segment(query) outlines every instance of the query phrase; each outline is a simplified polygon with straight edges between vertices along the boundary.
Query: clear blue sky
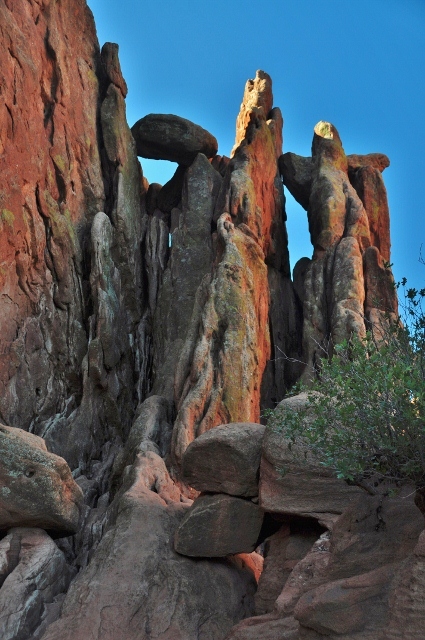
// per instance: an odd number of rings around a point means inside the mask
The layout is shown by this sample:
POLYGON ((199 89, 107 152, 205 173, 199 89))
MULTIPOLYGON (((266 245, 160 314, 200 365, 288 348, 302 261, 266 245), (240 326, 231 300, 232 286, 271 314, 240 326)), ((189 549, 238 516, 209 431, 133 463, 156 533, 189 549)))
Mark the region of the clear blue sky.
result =
MULTIPOLYGON (((108 0, 87 0, 95 16, 100 44, 110 40, 119 44, 122 70, 128 84, 127 113, 129 126, 148 113, 173 113, 190 119, 212 132, 219 141, 219 153, 229 155, 235 137, 235 123, 246 80, 255 76, 256 69, 266 70, 273 78, 274 104, 282 109, 284 120, 284 150, 309 156, 314 125, 321 119, 331 121, 338 129, 347 153, 384 152, 390 157, 391 165, 384 173, 391 211, 392 257, 396 278, 407 277, 411 285, 424 287, 425 269, 418 261, 421 243, 425 257, 425 210, 423 185, 425 181, 425 0, 270 0, 266 3, 250 0, 108 0)), ((287 195, 288 228, 290 243, 291 267, 303 255, 311 256, 305 212, 287 195)), ((164 183, 175 172, 172 163, 141 160, 148 181, 164 183)))

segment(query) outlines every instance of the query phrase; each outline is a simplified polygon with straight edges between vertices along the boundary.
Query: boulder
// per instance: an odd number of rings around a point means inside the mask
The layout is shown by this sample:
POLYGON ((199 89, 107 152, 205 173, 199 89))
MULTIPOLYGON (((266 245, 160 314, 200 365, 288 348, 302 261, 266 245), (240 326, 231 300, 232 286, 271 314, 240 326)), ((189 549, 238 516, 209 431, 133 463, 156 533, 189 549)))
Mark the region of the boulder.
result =
POLYGON ((222 557, 232 554, 252 552, 257 547, 263 519, 263 512, 257 505, 250 501, 222 494, 216 495, 204 495, 199 497, 186 514, 175 534, 174 546, 176 551, 183 555, 194 557, 222 557))
POLYGON ((20 429, 0 425, 0 530, 6 530, 15 527, 37 527, 64 534, 76 533, 78 527, 82 502, 82 492, 72 477, 71 472, 65 460, 47 451, 44 440, 20 429))
POLYGON ((254 423, 234 423, 218 426, 202 434, 190 444, 183 457, 182 464, 182 478, 190 486, 201 492, 223 493, 243 497, 250 497, 258 495, 259 470, 261 455, 261 445, 264 433, 265 427, 254 423))
MULTIPOLYGON (((359 632, 359 638, 366 640, 376 638, 376 628, 381 626, 385 606, 382 600, 387 598, 387 594, 391 581, 394 576, 394 567, 387 565, 361 575, 339 580, 322 585, 305 593, 298 602, 294 612, 295 618, 304 626, 319 633, 321 637, 337 637, 341 635, 351 637, 359 632)), ((310 637, 314 637, 310 630, 310 637)))
POLYGON ((217 140, 208 131, 188 120, 178 116, 169 114, 149 114, 135 123, 131 129, 133 135, 136 142, 137 155, 146 158, 167 160, 188 166, 192 163, 198 153, 203 153, 208 159, 216 155, 218 147, 217 140))

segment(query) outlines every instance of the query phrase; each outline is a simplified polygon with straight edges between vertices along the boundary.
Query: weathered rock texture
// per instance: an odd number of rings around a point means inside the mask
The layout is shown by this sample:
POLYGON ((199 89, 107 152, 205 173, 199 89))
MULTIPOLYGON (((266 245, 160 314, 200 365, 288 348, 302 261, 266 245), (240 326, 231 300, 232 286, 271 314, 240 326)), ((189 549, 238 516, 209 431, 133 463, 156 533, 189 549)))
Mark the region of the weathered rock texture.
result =
MULTIPOLYGON (((212 427, 229 422, 245 421, 259 422, 261 387, 272 345, 274 352, 290 352, 297 332, 294 296, 289 278, 289 261, 284 216, 284 201, 277 163, 281 148, 282 132, 282 119, 279 109, 272 109, 273 102, 270 77, 259 71, 256 80, 248 82, 238 121, 237 149, 227 167, 215 207, 214 218, 217 224, 216 257, 211 273, 202 283, 175 379, 175 396, 178 412, 173 434, 173 451, 177 464, 191 440, 212 427), (270 291, 278 294, 270 307, 270 291)), ((270 388, 283 395, 289 377, 280 359, 268 369, 267 378, 270 382, 264 395, 265 403, 270 399, 270 388)))
POLYGON ((311 264, 303 266, 303 277, 297 288, 303 303, 304 322, 303 329, 303 358, 306 365, 305 380, 310 378, 320 358, 332 351, 332 346, 355 334, 362 336, 369 327, 381 333, 389 317, 394 319, 397 312, 397 299, 389 266, 390 244, 388 203, 381 173, 390 163, 382 154, 346 157, 337 131, 332 124, 321 121, 315 126, 311 158, 304 158, 291 153, 281 156, 279 164, 284 183, 302 206, 307 209, 310 233, 314 250, 311 264))
POLYGON ((389 163, 383 154, 346 157, 334 126, 321 122, 316 128, 311 159, 282 153, 282 115, 273 104, 270 76, 261 71, 246 84, 232 157, 218 156, 216 139, 196 125, 174 116, 148 116, 131 133, 125 117, 126 84, 120 69, 117 44, 107 43, 99 50, 91 14, 84 0, 0 0, 0 252, 0 420, 10 426, 0 428, 0 636, 11 640, 148 639, 288 638, 310 640, 326 637, 362 640, 406 637, 405 622, 413 639, 423 638, 423 539, 417 540, 422 523, 409 500, 377 503, 325 474, 312 461, 302 466, 276 434, 268 433, 262 442, 261 407, 274 407, 301 373, 303 359, 313 366, 322 346, 382 322, 386 312, 396 312, 389 262, 389 214, 381 172, 389 163), (282 179, 307 210, 314 254, 297 265, 291 283, 282 179), (179 162, 176 173, 166 185, 148 185, 136 155, 140 153, 179 162), (222 555, 251 550, 268 536, 256 553, 224 558, 184 557, 173 548, 177 528, 178 548, 187 553, 192 542, 203 555, 222 555), (219 492, 190 503, 197 490, 219 492), (263 567, 260 552, 266 556, 254 607, 254 590, 263 567), (291 470, 282 478, 275 469, 284 464, 291 470), (196 450, 203 463, 189 462, 196 450), (145 136, 150 148, 140 151, 145 136))
POLYGON ((7 427, 0 424, 0 530, 7 530, 13 527, 39 527, 68 535, 78 530, 83 500, 82 492, 72 477, 71 472, 65 460, 48 452, 43 439, 19 429, 7 427))
POLYGON ((223 495, 208 495, 200 496, 194 503, 177 529, 175 539, 175 548, 178 553, 193 557, 224 557, 228 555, 240 553, 250 553, 257 547, 263 520, 263 513, 259 506, 248 500, 222 494, 223 495))
POLYGON ((182 477, 185 482, 199 491, 215 493, 225 493, 236 496, 245 497, 250 497, 258 495, 259 470, 264 432, 264 427, 258 424, 248 423, 236 423, 219 426, 203 434, 190 444, 184 455, 182 463, 182 477))
MULTIPOLYGON (((331 471, 319 463, 304 446, 290 444, 274 426, 269 425, 264 436, 260 473, 260 495, 261 505, 265 511, 280 514, 288 514, 305 517, 314 517, 327 527, 331 527, 336 517, 344 512, 350 503, 357 500, 359 495, 363 495, 364 491, 356 486, 349 486, 345 481, 337 479, 331 471)), ((297 411, 308 402, 307 394, 303 393, 282 401, 277 408, 280 420, 284 423, 285 413, 297 411)))
POLYGON ((89 256, 87 242, 90 226, 95 214, 103 208, 104 190, 97 139, 99 84, 96 69, 99 63, 99 53, 93 20, 84 0, 76 0, 70 12, 55 2, 1 2, 0 7, 0 60, 2 95, 0 139, 1 205, 1 259, 0 282, 2 311, 0 315, 0 413, 5 423, 27 429, 41 425, 57 413, 61 413, 70 402, 78 403, 82 392, 81 365, 87 346, 87 298, 88 274, 86 266, 89 256), (72 42, 68 46, 65 33, 72 42), (75 54, 69 56, 69 46, 75 54))

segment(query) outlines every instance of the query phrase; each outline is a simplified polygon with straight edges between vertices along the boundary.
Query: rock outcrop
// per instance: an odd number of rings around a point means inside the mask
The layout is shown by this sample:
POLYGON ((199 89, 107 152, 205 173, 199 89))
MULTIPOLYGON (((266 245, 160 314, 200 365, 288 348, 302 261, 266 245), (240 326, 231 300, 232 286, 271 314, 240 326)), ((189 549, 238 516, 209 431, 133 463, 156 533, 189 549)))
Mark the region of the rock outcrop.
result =
MULTIPOLYGON (((290 448, 278 432, 260 425, 262 409, 276 406, 302 374, 307 380, 324 349, 344 338, 382 326, 397 310, 390 268, 389 212, 381 174, 389 162, 383 154, 345 156, 336 128, 323 121, 316 126, 311 159, 282 152, 282 114, 273 104, 271 78, 261 70, 246 85, 231 158, 218 154, 214 136, 178 116, 145 116, 130 130, 126 121, 127 86, 121 72, 116 44, 98 46, 92 16, 84 0, 62 3, 52 0, 0 1, 0 167, 3 185, 0 194, 0 420, 9 426, 0 426, 0 637, 11 640, 143 639, 220 640, 257 638, 375 640, 423 637, 424 521, 408 495, 378 500, 330 476, 301 448, 290 448), (314 254, 296 264, 291 282, 282 180, 307 211, 314 254), (172 160, 180 165, 167 185, 147 184, 137 155, 172 160)), ((287 411, 296 410, 300 397, 283 401, 287 411)))
POLYGON ((355 334, 363 337, 368 328, 376 331, 380 339, 389 319, 395 320, 397 312, 397 298, 389 265, 390 245, 388 204, 381 173, 390 163, 382 154, 346 157, 337 131, 332 124, 321 121, 315 126, 312 147, 312 158, 304 158, 291 153, 281 156, 279 164, 284 183, 302 206, 307 210, 311 240, 314 250, 310 264, 303 264, 302 281, 298 283, 303 305, 303 359, 306 365, 304 380, 311 378, 321 358, 330 354, 334 345, 355 334))
POLYGON ((121 490, 110 507, 110 524, 87 569, 74 580, 63 604, 61 618, 50 626, 42 640, 74 640, 88 636, 111 640, 124 637, 129 640, 140 640, 154 637, 193 640, 203 636, 212 640, 224 638, 233 625, 253 610, 252 600, 255 583, 249 571, 239 569, 228 561, 195 561, 175 554, 170 543, 175 530, 188 508, 179 501, 180 494, 169 477, 162 458, 153 453, 139 454, 121 490))
POLYGON ((258 545, 260 533, 263 521, 263 513, 259 506, 248 500, 222 494, 223 495, 203 495, 198 498, 185 516, 176 532, 174 547, 177 552, 190 557, 223 557, 234 554, 253 552, 258 545))
POLYGON ((73 573, 66 561, 65 557, 45 531, 35 528, 12 528, 0 543, 0 627, 3 640, 17 640, 38 639, 49 623, 57 617, 62 600, 71 580, 73 573))

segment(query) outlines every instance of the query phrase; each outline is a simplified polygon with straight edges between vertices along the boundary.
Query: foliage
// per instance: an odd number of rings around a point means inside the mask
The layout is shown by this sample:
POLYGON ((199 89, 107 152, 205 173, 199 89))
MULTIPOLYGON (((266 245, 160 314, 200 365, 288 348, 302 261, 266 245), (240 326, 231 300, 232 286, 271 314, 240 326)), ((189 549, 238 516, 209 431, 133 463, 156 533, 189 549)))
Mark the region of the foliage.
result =
POLYGON ((383 334, 372 329, 364 339, 354 336, 347 342, 334 346, 332 357, 322 361, 317 379, 310 388, 297 387, 296 392, 307 391, 308 401, 304 409, 279 415, 276 409, 272 424, 292 443, 301 443, 311 451, 321 464, 333 470, 339 477, 360 485, 373 493, 383 480, 390 480, 398 484, 406 480, 413 481, 419 489, 425 487, 425 315, 422 303, 425 297, 425 290, 406 289, 406 281, 402 281, 398 287, 403 287, 407 323, 388 321, 383 334))

